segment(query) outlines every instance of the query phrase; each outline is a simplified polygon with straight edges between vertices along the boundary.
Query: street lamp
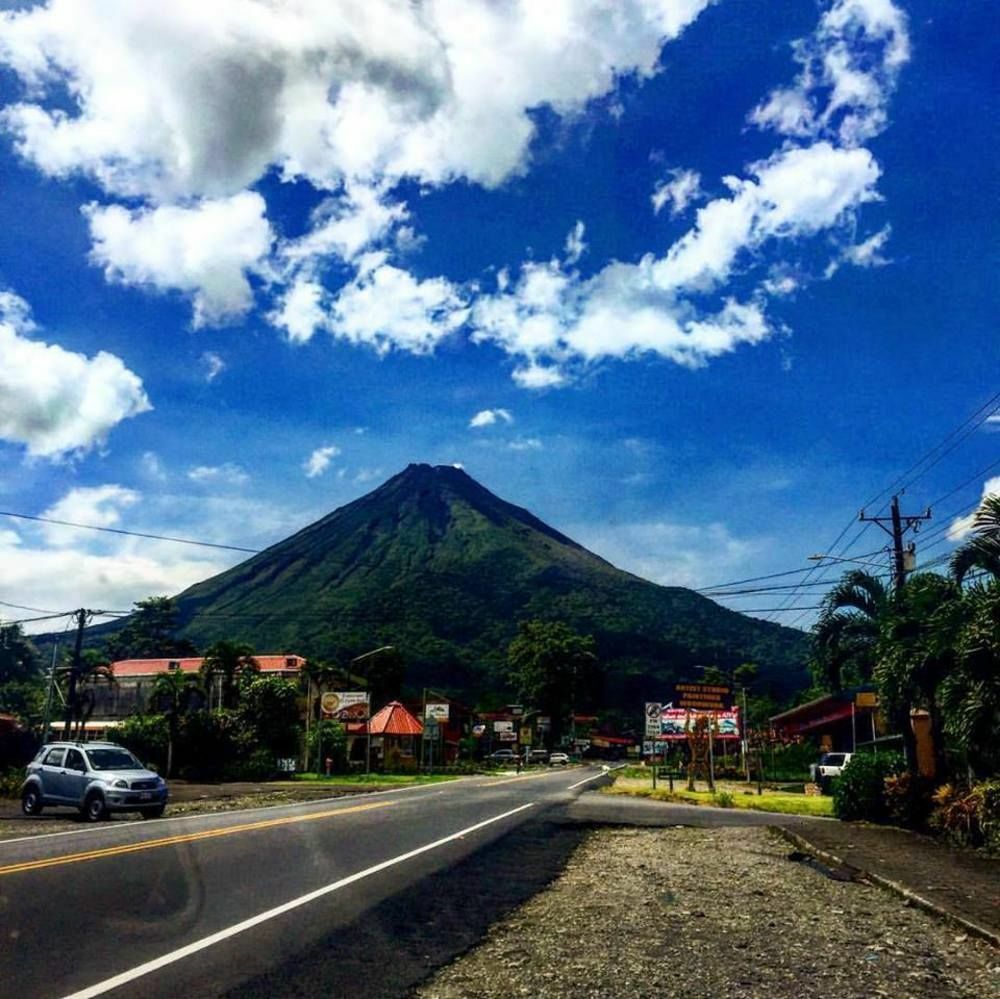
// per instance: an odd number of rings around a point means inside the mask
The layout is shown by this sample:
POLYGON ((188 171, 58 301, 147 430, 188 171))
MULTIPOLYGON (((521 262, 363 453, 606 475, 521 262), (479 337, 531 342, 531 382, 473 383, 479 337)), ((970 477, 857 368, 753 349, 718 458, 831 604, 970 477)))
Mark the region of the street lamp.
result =
MULTIPOLYGON (((366 670, 365 679, 369 702, 369 717, 366 721, 366 775, 370 773, 371 732, 370 728, 372 709, 370 679, 370 670, 366 670)), ((395 649, 394 645, 386 645, 369 651, 358 656, 349 661, 348 666, 352 666, 357 663, 378 655, 395 649)))

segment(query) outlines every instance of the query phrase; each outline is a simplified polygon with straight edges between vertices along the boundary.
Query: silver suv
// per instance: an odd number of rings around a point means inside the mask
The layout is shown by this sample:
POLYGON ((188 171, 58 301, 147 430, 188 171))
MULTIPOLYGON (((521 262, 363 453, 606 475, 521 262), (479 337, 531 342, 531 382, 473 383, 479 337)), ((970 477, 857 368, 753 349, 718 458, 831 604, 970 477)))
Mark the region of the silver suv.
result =
POLYGON ((168 798, 167 783, 155 773, 147 769, 124 747, 105 742, 57 742, 44 745, 27 768, 26 777, 21 789, 22 809, 26 815, 38 815, 45 806, 58 805, 77 807, 87 821, 96 822, 106 817, 110 812, 139 811, 144 818, 156 818, 163 814, 168 798))

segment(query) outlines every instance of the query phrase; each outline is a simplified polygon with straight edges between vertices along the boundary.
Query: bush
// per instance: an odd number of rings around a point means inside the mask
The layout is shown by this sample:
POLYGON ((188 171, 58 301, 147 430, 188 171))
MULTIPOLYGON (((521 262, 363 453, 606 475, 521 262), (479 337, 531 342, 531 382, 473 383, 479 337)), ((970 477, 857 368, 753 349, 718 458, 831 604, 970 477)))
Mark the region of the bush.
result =
POLYGON ((995 851, 1000 850, 1000 779, 993 779, 968 788, 951 784, 941 785, 932 797, 934 807, 929 820, 930 827, 958 845, 986 848, 995 851))
POLYGON ((393 746, 386 752, 383 769, 386 773, 401 774, 407 774, 416 773, 418 769, 418 763, 416 758, 403 756, 398 747, 393 746))
POLYGON ((17 798, 20 792, 20 787, 24 780, 25 774, 23 768, 12 768, 4 771, 0 771, 0 798, 17 798))
POLYGON ((926 824, 930 814, 932 805, 930 781, 908 772, 887 775, 884 784, 884 794, 888 819, 895 824, 914 829, 923 828, 926 824))
POLYGON ((278 775, 277 765, 275 756, 270 750, 262 748, 253 751, 250 755, 235 768, 235 775, 238 779, 247 780, 270 780, 278 775))
POLYGON ((905 768, 902 758, 896 754, 856 755, 844 769, 841 776, 833 783, 834 815, 843 820, 865 820, 875 822, 887 822, 890 818, 885 788, 887 778, 904 772, 905 768))
POLYGON ((114 741, 129 749, 145 764, 154 763, 160 773, 165 773, 169 732, 167 720, 163 715, 138 715, 128 718, 114 729, 111 736, 114 741))
POLYGON ((730 808, 734 807, 734 797, 732 793, 727 791, 719 791, 713 795, 713 801, 716 806, 722 808, 730 808))

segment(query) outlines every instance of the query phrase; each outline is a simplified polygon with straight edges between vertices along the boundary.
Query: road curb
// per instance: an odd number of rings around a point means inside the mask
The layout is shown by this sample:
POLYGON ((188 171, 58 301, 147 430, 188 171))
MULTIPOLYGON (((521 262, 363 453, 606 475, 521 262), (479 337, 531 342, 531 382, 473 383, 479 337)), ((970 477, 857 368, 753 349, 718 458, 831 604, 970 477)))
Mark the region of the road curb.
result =
POLYGON ((783 826, 772 825, 767 828, 799 849, 828 864, 859 870, 864 877, 885 890, 889 891, 904 899, 913 906, 939 918, 964 931, 983 940, 1000 949, 1000 934, 937 904, 901 884, 876 873, 866 868, 859 868, 828 851, 818 847, 799 834, 783 826))

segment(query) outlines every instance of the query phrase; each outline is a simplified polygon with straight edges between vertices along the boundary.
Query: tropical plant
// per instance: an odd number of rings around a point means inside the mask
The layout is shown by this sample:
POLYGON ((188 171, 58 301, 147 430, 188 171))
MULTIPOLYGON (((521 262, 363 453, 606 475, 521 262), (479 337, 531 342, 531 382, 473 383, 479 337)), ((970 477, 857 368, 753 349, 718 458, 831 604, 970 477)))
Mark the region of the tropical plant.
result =
POLYGON ((956 640, 953 668, 942 682, 939 697, 944 716, 944 730, 964 752, 969 766, 976 772, 984 775, 1000 771, 1000 583, 993 582, 987 585, 977 584, 965 590, 961 599, 962 616, 956 640))
POLYGON ((116 685, 114 673, 105 658, 93 650, 85 650, 75 668, 70 660, 55 669, 55 683, 65 692, 62 698, 66 706, 63 730, 65 738, 82 738, 86 725, 93 713, 102 692, 102 687, 110 688, 116 685))
POLYGON ((958 582, 962 583, 973 570, 982 570, 996 579, 1000 579, 1000 495, 992 494, 984 498, 973 518, 972 528, 973 536, 953 553, 950 565, 951 573, 958 582))
POLYGON ((296 684, 281 677, 255 677, 245 687, 237 712, 238 721, 243 730, 242 737, 248 748, 266 750, 272 756, 272 768, 275 757, 297 756, 300 735, 299 722, 298 691, 296 684))
POLYGON ((175 633, 179 625, 177 605, 172 598, 164 596, 154 596, 134 603, 135 610, 126 620, 124 627, 106 642, 106 653, 110 659, 181 657, 195 655, 195 647, 185 639, 176 639, 175 633))
POLYGON ((259 672, 259 665, 254 657, 254 649, 249 644, 223 640, 215 642, 206 652, 201 668, 202 679, 211 704, 211 691, 216 677, 220 678, 220 703, 216 706, 223 709, 233 709, 239 701, 241 683, 244 679, 248 681, 259 672))
POLYGON ((905 772, 903 758, 895 754, 884 754, 876 755, 858 754, 851 759, 833 785, 834 813, 841 820, 864 820, 883 823, 889 818, 888 803, 885 791, 887 777, 905 772))
POLYGON ((828 689, 835 692, 841 690, 847 681, 860 682, 871 678, 876 659, 876 650, 881 620, 892 600, 892 591, 877 577, 861 570, 850 570, 824 598, 821 612, 814 629, 817 661, 828 689))
POLYGON ((154 681, 151 696, 151 705, 166 719, 168 730, 166 773, 168 777, 172 775, 174 748, 178 738, 182 718, 202 705, 205 699, 204 691, 199 676, 185 673, 177 668, 157 675, 154 681))

